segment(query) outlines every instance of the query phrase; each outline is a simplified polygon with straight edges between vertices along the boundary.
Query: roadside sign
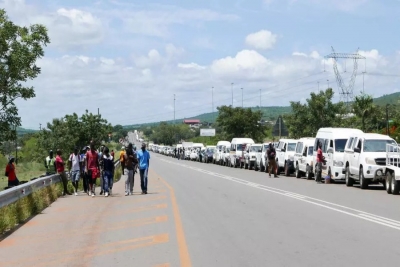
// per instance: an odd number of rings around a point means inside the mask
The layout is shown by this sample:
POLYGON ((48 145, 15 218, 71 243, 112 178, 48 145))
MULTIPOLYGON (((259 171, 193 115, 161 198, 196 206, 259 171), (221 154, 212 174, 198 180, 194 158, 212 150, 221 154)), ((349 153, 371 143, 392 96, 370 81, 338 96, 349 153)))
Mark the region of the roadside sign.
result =
POLYGON ((215 136, 216 133, 215 129, 200 129, 200 136, 208 136, 210 137, 215 136))

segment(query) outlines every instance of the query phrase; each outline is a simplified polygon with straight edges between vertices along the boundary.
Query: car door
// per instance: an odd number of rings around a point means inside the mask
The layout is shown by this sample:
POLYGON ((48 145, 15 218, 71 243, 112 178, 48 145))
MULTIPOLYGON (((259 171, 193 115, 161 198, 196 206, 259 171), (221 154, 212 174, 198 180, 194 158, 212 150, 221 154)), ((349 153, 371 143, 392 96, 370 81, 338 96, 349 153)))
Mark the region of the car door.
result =
POLYGON ((351 148, 351 154, 349 158, 349 163, 350 167, 349 167, 351 175, 352 174, 358 174, 358 168, 356 168, 356 165, 357 163, 355 159, 356 159, 356 154, 355 156, 354 148, 357 147, 359 139, 358 137, 355 137, 352 143, 351 148))
POLYGON ((355 148, 359 149, 359 151, 354 151, 352 163, 352 167, 353 169, 352 174, 354 175, 358 175, 359 173, 359 159, 361 152, 362 143, 362 139, 360 137, 354 147, 355 148))
POLYGON ((279 166, 282 167, 284 166, 285 158, 286 149, 287 147, 286 142, 281 142, 280 147, 279 155, 278 158, 279 162, 279 166))
POLYGON ((308 147, 306 144, 304 147, 303 145, 303 148, 301 152, 302 156, 300 161, 299 164, 299 170, 303 172, 306 172, 306 161, 307 157, 308 147))

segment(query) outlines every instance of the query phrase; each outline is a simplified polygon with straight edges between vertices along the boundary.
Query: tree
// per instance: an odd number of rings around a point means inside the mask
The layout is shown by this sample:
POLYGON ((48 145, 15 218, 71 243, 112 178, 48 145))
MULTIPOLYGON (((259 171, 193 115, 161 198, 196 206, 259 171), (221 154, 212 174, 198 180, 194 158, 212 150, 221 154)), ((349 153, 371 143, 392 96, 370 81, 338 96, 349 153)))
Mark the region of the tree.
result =
POLYGON ((4 9, 0 9, 0 136, 1 140, 14 140, 16 133, 13 127, 21 125, 21 120, 18 116, 18 110, 14 102, 16 99, 21 98, 25 100, 35 97, 34 88, 26 86, 26 82, 35 78, 40 74, 41 70, 36 64, 36 61, 44 56, 44 52, 43 47, 47 45, 50 41, 47 34, 47 30, 43 25, 35 24, 28 27, 21 27, 16 25, 8 18, 4 9))
POLYGON ((295 138, 310 136, 315 136, 319 128, 328 127, 336 127, 341 126, 342 120, 342 116, 345 112, 345 107, 343 101, 335 104, 332 101, 334 94, 333 89, 329 88, 325 91, 320 91, 318 94, 314 93, 310 93, 310 98, 306 100, 306 104, 302 104, 299 102, 291 102, 292 113, 286 116, 285 117, 288 128, 291 136, 295 138))
POLYGON ((253 111, 249 108, 244 108, 238 107, 234 108, 230 106, 222 106, 217 108, 219 113, 217 120, 217 122, 223 133, 222 134, 225 138, 225 139, 229 140, 235 137, 248 137, 253 139, 258 142, 262 142, 265 136, 266 126, 259 123, 261 122, 262 116, 262 111, 253 111))
POLYGON ((364 131, 366 130, 365 120, 371 115, 371 111, 373 111, 374 110, 373 99, 371 95, 368 95, 364 93, 363 94, 356 96, 353 104, 353 108, 355 115, 357 115, 360 119, 361 117, 361 130, 364 131))

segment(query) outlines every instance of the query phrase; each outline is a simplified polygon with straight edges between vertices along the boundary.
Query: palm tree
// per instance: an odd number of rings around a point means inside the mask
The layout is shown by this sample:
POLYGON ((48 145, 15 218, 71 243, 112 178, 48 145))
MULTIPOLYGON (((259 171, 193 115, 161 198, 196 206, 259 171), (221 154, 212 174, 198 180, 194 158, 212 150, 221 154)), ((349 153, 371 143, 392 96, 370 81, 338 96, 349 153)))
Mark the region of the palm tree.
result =
POLYGON ((373 103, 373 99, 371 95, 368 95, 364 93, 362 93, 362 94, 355 97, 355 100, 353 104, 353 108, 354 112, 357 116, 361 118, 362 126, 362 131, 365 131, 365 122, 366 118, 370 115, 374 107, 373 103))

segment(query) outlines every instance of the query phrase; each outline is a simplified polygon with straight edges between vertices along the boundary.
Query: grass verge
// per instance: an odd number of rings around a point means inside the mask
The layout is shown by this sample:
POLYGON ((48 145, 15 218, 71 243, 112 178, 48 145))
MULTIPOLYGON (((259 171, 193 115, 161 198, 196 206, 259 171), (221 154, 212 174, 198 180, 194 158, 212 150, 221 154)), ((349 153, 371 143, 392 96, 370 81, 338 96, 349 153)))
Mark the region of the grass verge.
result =
POLYGON ((32 194, 20 199, 14 203, 0 209, 0 235, 2 235, 13 229, 27 220, 33 216, 38 214, 41 212, 57 199, 62 193, 62 187, 60 183, 58 183, 35 191, 32 194))

